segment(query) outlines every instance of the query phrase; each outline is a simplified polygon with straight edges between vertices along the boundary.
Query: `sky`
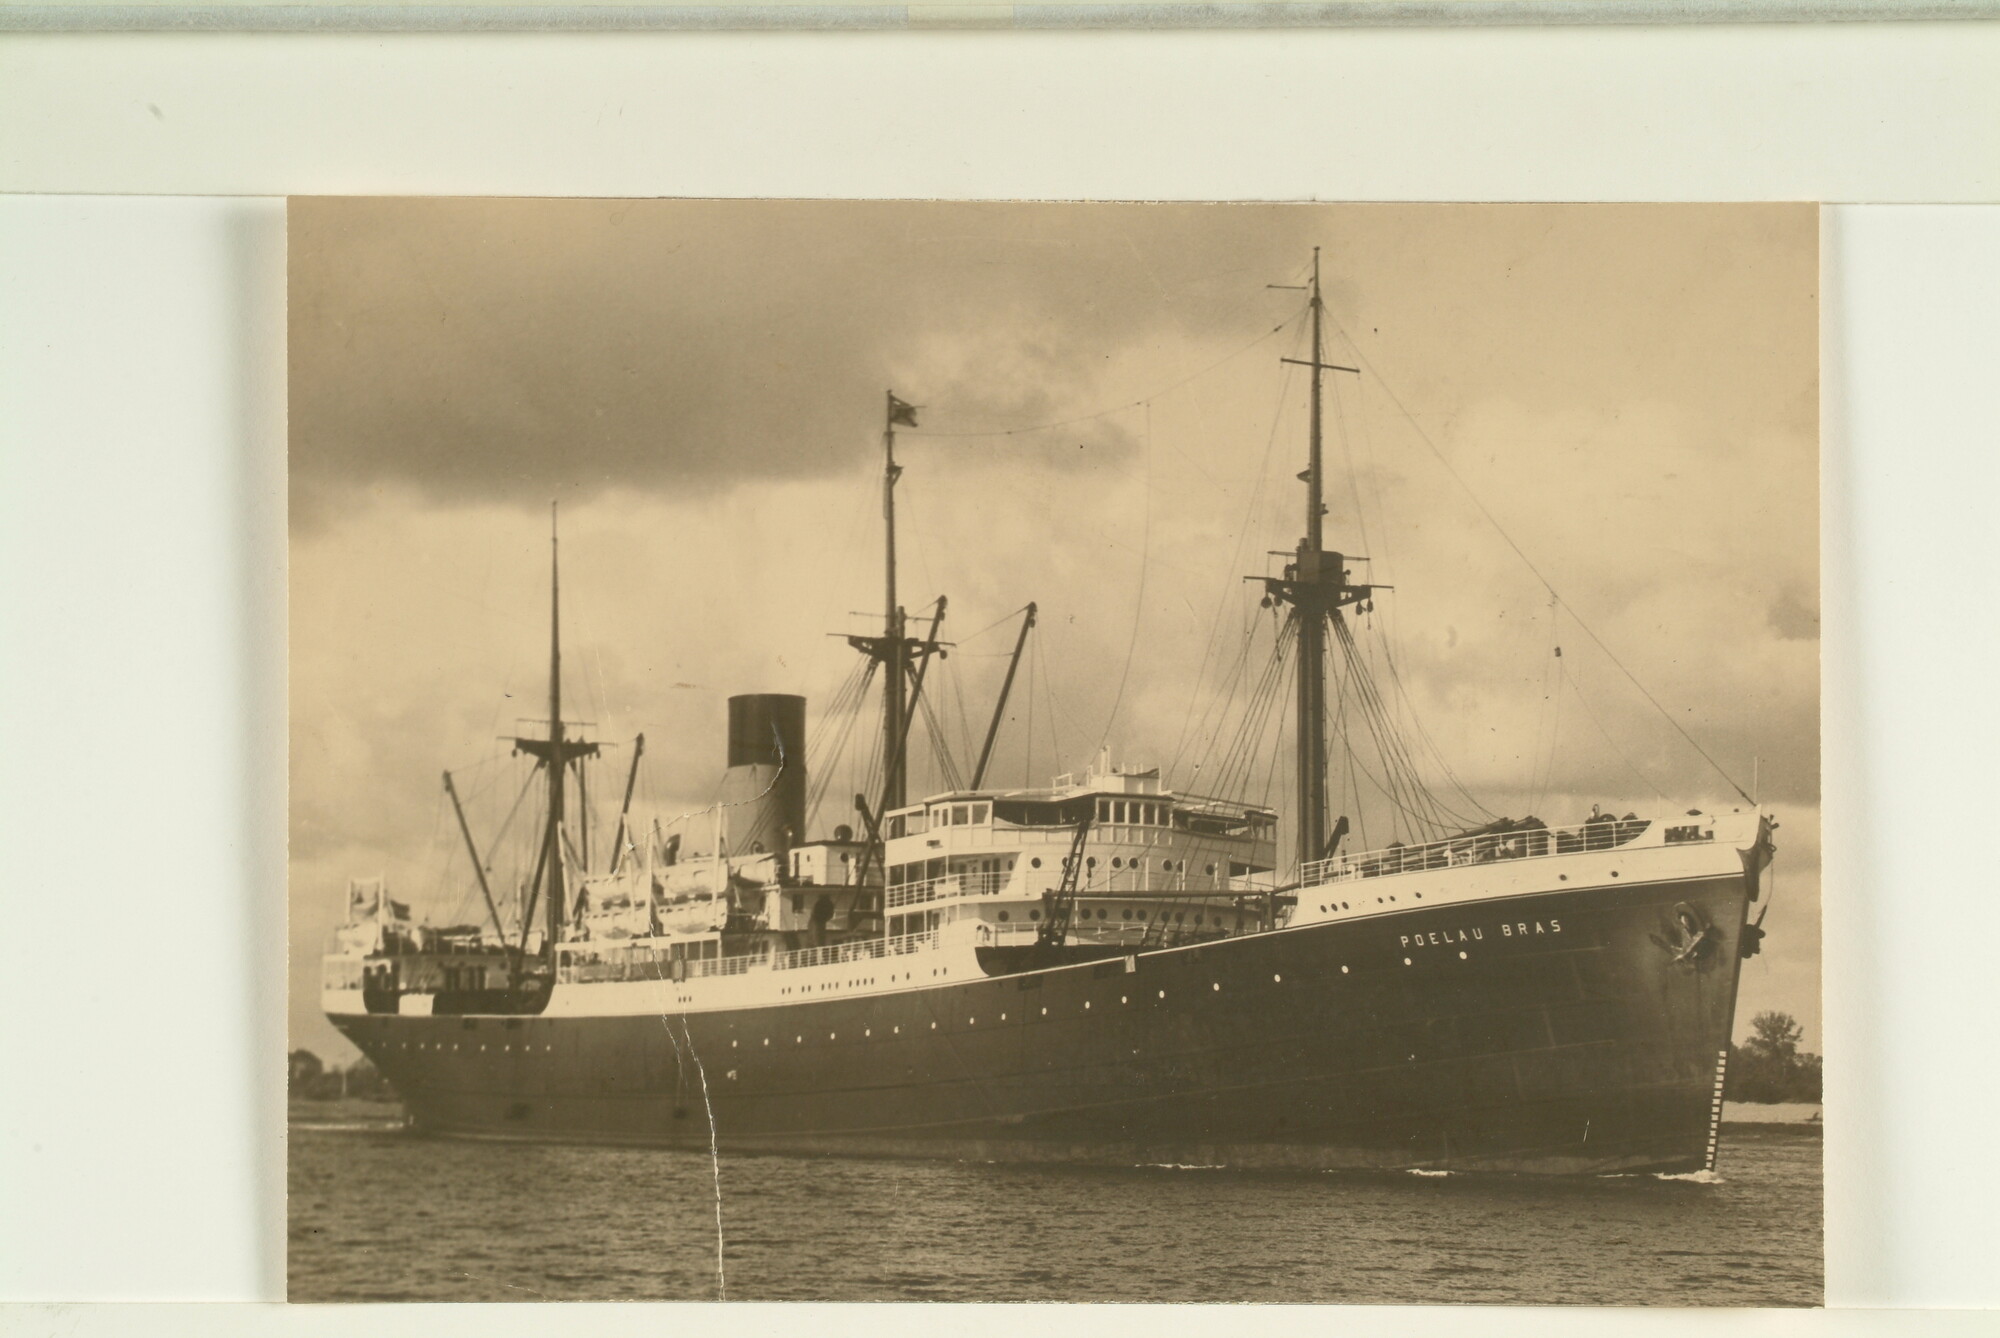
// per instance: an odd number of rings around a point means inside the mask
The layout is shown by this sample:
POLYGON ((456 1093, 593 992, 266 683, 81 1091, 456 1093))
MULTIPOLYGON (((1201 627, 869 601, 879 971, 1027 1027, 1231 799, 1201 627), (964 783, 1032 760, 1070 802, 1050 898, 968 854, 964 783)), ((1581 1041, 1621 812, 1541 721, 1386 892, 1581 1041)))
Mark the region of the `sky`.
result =
MULTIPOLYGON (((993 780, 1038 785, 1096 755, 1164 768, 1170 785, 1286 805, 1282 709, 1251 711, 1274 637, 1254 583, 1300 535, 1308 418, 1304 281, 1318 247, 1326 306, 1326 380, 1327 541, 1385 589, 1353 627, 1421 760, 1428 784, 1450 805, 1570 824, 1599 804, 1620 812, 1739 806, 1752 788, 1783 824, 1764 954, 1745 965, 1738 1015, 1787 1010, 1820 1042, 1817 214, 1810 206, 1166 205, 302 198, 290 217, 291 583, 290 1027, 295 1043, 344 1061, 352 1053, 317 1013, 318 963, 351 877, 382 876, 421 915, 456 924, 483 913, 439 777, 451 769, 500 882, 528 839, 507 814, 525 776, 503 737, 546 712, 551 503, 560 523, 567 717, 608 745, 592 798, 608 832, 635 733, 647 735, 635 809, 704 848, 722 768, 726 698, 752 690, 807 696, 816 835, 845 820, 873 735, 867 711, 834 713, 858 660, 839 635, 880 622, 883 392, 917 404, 920 428, 897 435, 901 601, 915 612, 945 594, 948 652, 929 693, 952 768, 969 772, 1026 602, 1041 614, 996 747, 993 780)), ((1376 845, 1398 834, 1361 743, 1333 798, 1376 845)), ((914 794, 947 783, 926 731, 913 748, 914 794)))

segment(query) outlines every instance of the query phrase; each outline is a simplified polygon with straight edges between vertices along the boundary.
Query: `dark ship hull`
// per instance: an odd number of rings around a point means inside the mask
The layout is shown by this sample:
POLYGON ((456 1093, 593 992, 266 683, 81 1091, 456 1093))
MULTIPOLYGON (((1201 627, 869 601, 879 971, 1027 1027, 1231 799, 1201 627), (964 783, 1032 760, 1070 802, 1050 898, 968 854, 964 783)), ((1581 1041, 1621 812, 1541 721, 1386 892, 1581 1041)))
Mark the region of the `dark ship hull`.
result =
MULTIPOLYGON (((338 1016, 334 1019, 403 1095, 418 1130, 450 1136, 601 1141, 707 1149, 1024 1161, 1587 1174, 1696 1171, 1712 1166, 1751 877, 1723 877, 1592 887, 1385 914, 946 984, 756 1007, 616 1016, 338 1016)), ((979 950, 986 969, 1005 972, 1008 948, 979 950)))

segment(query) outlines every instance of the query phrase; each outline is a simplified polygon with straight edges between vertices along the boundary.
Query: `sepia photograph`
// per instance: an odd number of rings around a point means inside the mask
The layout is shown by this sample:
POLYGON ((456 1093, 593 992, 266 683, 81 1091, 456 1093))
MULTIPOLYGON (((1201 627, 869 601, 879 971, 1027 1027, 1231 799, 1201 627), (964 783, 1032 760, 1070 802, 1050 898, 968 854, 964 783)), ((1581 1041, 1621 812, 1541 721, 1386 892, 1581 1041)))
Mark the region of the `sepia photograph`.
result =
POLYGON ((1805 1306, 1822 1305, 1819 216, 1815 205, 1188 204, 652 199, 298 198, 289 203, 289 1298, 303 1302, 652 1300, 1805 1306))

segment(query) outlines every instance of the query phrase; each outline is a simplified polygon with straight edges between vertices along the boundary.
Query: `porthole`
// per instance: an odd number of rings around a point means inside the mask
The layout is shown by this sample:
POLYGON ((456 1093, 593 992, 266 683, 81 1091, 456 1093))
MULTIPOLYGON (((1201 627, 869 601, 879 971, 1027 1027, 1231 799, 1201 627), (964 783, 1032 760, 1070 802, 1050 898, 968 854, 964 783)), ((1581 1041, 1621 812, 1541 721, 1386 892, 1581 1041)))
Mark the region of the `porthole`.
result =
POLYGON ((1114 857, 1111 862, 1111 866, 1114 870, 1122 867, 1123 863, 1122 858, 1114 857))
POLYGON ((1342 965, 1341 970, 1342 974, 1349 974, 1350 968, 1346 965, 1342 965))
POLYGON ((1121 920, 1130 921, 1133 917, 1133 911, 1129 908, 1125 908, 1121 913, 1121 920))
POLYGON ((1468 953, 1464 950, 1460 950, 1458 955, 1461 960, 1468 960, 1468 953))
POLYGON ((1403 963, 1406 967, 1412 965, 1412 959, 1407 957, 1403 958, 1403 963))
POLYGON ((1273 979, 1275 983, 1282 983, 1282 974, 1274 974, 1273 979))
POLYGON ((1093 856, 1086 859, 1086 867, 1093 869, 1097 866, 1097 859, 1093 856))
POLYGON ((1216 870, 1216 866, 1212 863, 1206 865, 1205 873, 1211 876, 1215 874, 1216 870))
POLYGON ((1040 857, 1032 857, 1030 863, 1030 867, 1038 869, 1042 864, 1040 857))
POLYGON ((1158 991, 1158 997, 1162 999, 1166 998, 1166 992, 1162 989, 1158 991))
POLYGON ((1010 921, 1010 912, 1003 910, 998 913, 998 917, 999 922, 1005 923, 1010 921))
POLYGON ((1029 912, 1029 919, 1032 921, 1039 921, 1041 917, 1041 912, 1037 909, 1031 909, 1029 912))
POLYGON ((1214 982, 1212 985, 1212 991, 1219 992, 1220 987, 1219 982, 1214 982))

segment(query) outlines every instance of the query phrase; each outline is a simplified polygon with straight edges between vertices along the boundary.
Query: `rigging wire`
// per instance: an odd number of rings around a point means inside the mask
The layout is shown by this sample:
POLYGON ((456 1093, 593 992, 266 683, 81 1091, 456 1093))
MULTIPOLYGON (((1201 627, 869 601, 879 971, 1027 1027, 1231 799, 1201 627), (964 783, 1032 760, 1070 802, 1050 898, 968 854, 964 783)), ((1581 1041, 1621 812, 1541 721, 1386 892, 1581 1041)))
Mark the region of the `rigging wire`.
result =
POLYGON ((1482 515, 1545 590, 1566 610, 1587 636, 1670 726, 1741 798, 1755 806, 1755 802, 1727 770, 1709 754, 1618 657, 1559 592, 1454 467, 1414 415, 1407 408, 1336 317, 1333 324, 1388 397, 1430 451, 1482 515))
POLYGON ((1466 828, 1480 824, 1441 801, 1422 780, 1420 768, 1364 660, 1345 619, 1335 619, 1334 625, 1365 722, 1375 743, 1386 774, 1397 791, 1397 805, 1441 834, 1454 822, 1466 828))
POLYGON ((1057 729, 1056 715, 1063 716, 1072 735, 1088 738, 1088 731, 1081 727, 1055 692, 1052 677, 1049 673, 1043 649, 1044 638, 1033 638, 1035 650, 1042 669, 1044 689, 1050 705, 1050 728, 1052 745, 1055 749, 1057 770, 1060 774, 1065 769, 1057 729))
MULTIPOLYGON (((1240 568, 1248 536, 1255 530, 1254 519, 1262 503, 1271 472, 1271 463, 1279 430, 1284 420, 1284 407, 1289 398, 1294 375, 1292 363, 1281 363, 1280 383, 1262 458, 1255 474, 1244 521, 1237 529, 1237 540, 1228 569, 1233 572, 1240 568)), ((1195 718, 1195 703, 1199 701, 1211 659, 1219 645, 1223 615, 1229 606, 1231 592, 1244 590, 1239 579, 1225 578, 1205 644, 1203 659, 1191 691, 1188 709, 1184 712, 1181 738, 1177 741, 1170 773, 1176 771, 1186 743, 1190 741, 1187 722, 1195 718)), ((1300 352, 1306 336, 1306 325, 1299 318, 1307 308, 1303 308, 1292 319, 1299 322, 1292 341, 1292 353, 1300 352)), ((1246 640, 1243 653, 1247 656, 1248 644, 1246 640)))
POLYGON ((1024 614, 1028 606, 1025 604, 985 625, 976 631, 956 637, 956 645, 961 649, 974 640, 1024 614))
POLYGON ((1611 736, 1584 695, 1578 681, 1564 673, 1564 680, 1583 708, 1586 716, 1613 752, 1636 778, 1662 802, 1666 802, 1666 797, 1660 787, 1647 777, 1611 736))
POLYGON ((822 804, 862 715, 862 708, 879 662, 871 658, 859 660, 821 720, 838 720, 830 735, 823 722, 818 759, 809 744, 807 765, 809 775, 808 810, 809 820, 816 825, 822 804))
POLYGON ((927 727, 926 731, 934 762, 947 790, 956 792, 964 788, 963 782, 950 753, 949 745, 928 694, 919 694, 918 703, 927 727))
POLYGON ((1022 789, 1032 788, 1035 706, 1036 698, 1033 667, 1031 663, 1025 686, 1026 703, 1025 707, 1026 717, 1024 733, 1023 768, 1022 789))
MULTIPOLYGON (((1170 774, 1177 774, 1187 744, 1201 738, 1208 738, 1212 749, 1214 738, 1207 730, 1212 717, 1219 722, 1227 719, 1229 710, 1242 683, 1256 639, 1254 624, 1241 635, 1239 652, 1225 677, 1206 697, 1198 716, 1191 708, 1184 720, 1181 742, 1177 746, 1168 770, 1170 774)), ((1197 762, 1205 762, 1208 755, 1206 751, 1197 762)))
MULTIPOLYGON (((1395 639, 1388 621, 1384 619, 1377 636, 1383 661, 1389 671, 1392 688, 1420 748, 1436 766, 1450 788, 1454 790, 1470 809, 1488 821, 1495 820, 1498 815, 1485 808, 1459 779, 1448 758, 1430 734, 1401 673, 1395 653, 1395 639)), ((1342 399, 1337 385, 1331 399, 1337 435, 1342 444, 1342 456, 1357 532, 1365 551, 1375 554, 1374 540, 1369 532, 1366 509, 1362 503, 1355 454, 1342 399)), ((1380 503, 1378 486, 1376 490, 1378 508, 1380 503)))
POLYGON ((540 773, 540 766, 530 768, 529 773, 513 804, 497 830, 485 853, 483 867, 491 869, 495 856, 540 773))
MULTIPOLYGON (((1538 811, 1544 806, 1549 788, 1553 782, 1560 737, 1562 700, 1561 689, 1566 679, 1560 644, 1559 607, 1552 599, 1549 608, 1551 653, 1543 660, 1542 689, 1548 739, 1545 760, 1538 755, 1533 776, 1535 798, 1532 810, 1538 811)), ((1542 729, 1537 728, 1537 745, 1539 755, 1542 729)))
POLYGON ((1428 732, 1400 673, 1391 639, 1385 628, 1379 639, 1383 659, 1388 668, 1395 691, 1419 743, 1442 774, 1446 782, 1470 807, 1487 821, 1497 820, 1499 815, 1484 807, 1460 780, 1445 754, 1428 732))
POLYGON ((946 661, 941 667, 944 686, 948 691, 956 713, 959 730, 958 744, 962 755, 969 757, 976 756, 971 725, 966 703, 962 677, 956 666, 960 661, 946 661))
POLYGON ((1153 508, 1151 408, 1147 404, 1145 415, 1145 431, 1147 474, 1144 485, 1145 500, 1140 565, 1131 630, 1117 689, 1098 744, 1100 752, 1109 741, 1125 694, 1142 621, 1148 573, 1153 508))

